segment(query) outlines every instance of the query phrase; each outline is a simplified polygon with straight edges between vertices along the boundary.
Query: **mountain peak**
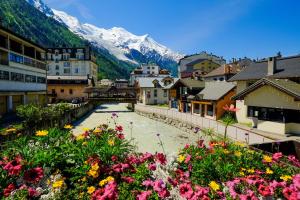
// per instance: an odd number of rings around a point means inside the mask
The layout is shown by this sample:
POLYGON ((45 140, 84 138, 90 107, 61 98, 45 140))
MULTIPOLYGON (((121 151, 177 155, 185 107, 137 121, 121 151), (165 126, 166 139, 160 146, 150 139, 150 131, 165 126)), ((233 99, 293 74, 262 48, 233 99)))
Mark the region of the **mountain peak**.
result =
POLYGON ((39 10, 49 17, 53 17, 54 15, 54 14, 50 8, 41 0, 26 0, 28 3, 32 5, 39 10))

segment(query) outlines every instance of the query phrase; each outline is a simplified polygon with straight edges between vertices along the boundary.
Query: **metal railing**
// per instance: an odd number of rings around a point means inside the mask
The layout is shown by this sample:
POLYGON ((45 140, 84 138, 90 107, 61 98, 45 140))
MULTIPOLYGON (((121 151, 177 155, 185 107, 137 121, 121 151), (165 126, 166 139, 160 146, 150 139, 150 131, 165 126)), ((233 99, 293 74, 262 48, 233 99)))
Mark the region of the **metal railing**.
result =
MULTIPOLYGON (((182 113, 172 109, 166 109, 158 108, 151 106, 147 106, 139 104, 135 105, 135 107, 136 112, 137 111, 149 113, 154 113, 160 115, 162 115, 168 118, 180 121, 193 126, 201 128, 209 128, 214 129, 215 132, 221 135, 224 135, 225 131, 225 126, 223 123, 210 119, 188 113, 182 113)), ((247 142, 250 144, 262 143, 267 142, 271 142, 275 140, 273 140, 250 130, 249 130, 234 126, 228 126, 227 131, 227 136, 230 138, 238 141, 247 142)))

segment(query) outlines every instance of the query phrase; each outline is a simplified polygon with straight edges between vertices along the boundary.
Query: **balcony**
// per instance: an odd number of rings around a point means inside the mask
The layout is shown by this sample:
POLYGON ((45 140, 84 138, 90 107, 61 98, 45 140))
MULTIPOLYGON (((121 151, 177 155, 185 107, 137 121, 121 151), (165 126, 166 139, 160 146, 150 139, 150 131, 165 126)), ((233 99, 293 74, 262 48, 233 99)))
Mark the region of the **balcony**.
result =
POLYGON ((0 35, 0 47, 3 48, 8 49, 8 46, 7 37, 0 35))
POLYGON ((46 70, 46 63, 35 60, 31 58, 27 57, 14 53, 10 53, 10 56, 9 57, 11 62, 19 63, 22 64, 32 67, 38 68, 44 70, 46 70))
POLYGON ((8 53, 5 51, 0 50, 0 64, 3 65, 8 65, 9 64, 8 57, 8 53))

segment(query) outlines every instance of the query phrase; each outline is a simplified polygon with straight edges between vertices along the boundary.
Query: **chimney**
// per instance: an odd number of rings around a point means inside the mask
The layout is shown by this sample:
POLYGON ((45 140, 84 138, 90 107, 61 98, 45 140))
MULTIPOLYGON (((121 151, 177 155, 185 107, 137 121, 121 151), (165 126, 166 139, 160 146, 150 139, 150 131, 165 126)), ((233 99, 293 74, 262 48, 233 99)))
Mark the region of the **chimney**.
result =
POLYGON ((269 57, 268 60, 268 70, 267 75, 269 76, 274 75, 274 72, 275 74, 277 69, 276 64, 276 57, 269 57))

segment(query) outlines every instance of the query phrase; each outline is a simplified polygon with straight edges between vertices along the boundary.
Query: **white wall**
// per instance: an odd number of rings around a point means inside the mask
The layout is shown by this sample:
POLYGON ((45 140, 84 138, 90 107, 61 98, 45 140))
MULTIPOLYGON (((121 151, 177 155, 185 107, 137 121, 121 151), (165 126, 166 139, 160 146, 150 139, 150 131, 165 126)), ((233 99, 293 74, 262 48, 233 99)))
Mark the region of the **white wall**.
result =
POLYGON ((140 94, 140 98, 143 102, 142 103, 146 105, 152 105, 156 102, 154 101, 157 100, 157 104, 168 104, 168 92, 165 94, 167 94, 165 97, 164 94, 164 90, 162 88, 141 88, 140 94), (157 97, 154 97, 154 90, 156 89, 157 91, 157 97), (150 92, 150 98, 147 97, 148 91, 150 92))

